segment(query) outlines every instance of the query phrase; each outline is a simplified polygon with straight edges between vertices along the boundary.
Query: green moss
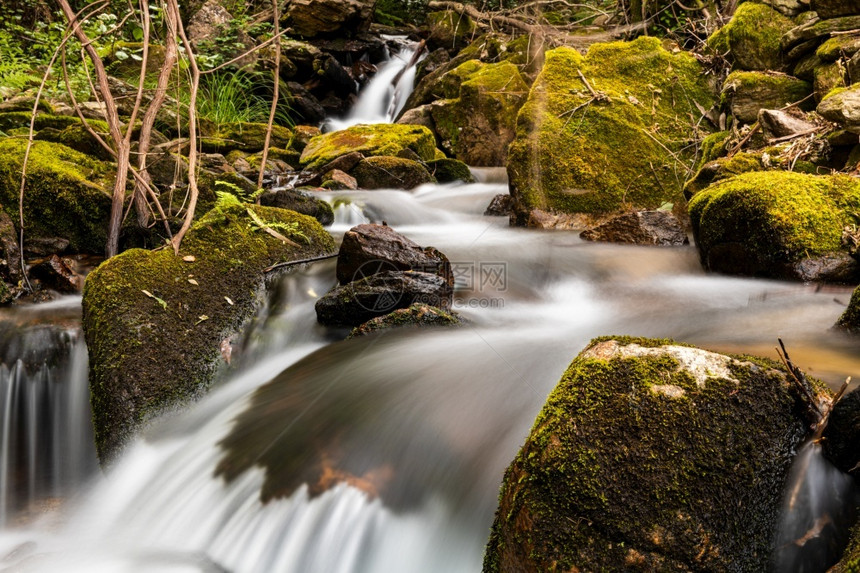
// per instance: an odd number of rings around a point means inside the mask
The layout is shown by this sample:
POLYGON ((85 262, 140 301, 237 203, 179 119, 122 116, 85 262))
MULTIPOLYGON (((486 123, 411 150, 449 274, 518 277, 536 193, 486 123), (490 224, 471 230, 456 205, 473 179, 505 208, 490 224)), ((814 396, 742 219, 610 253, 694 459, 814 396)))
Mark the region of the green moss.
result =
MULTIPOLYGON (((299 160, 301 153, 293 149, 287 149, 271 147, 268 153, 268 160, 275 160, 282 161, 294 168, 299 168, 300 164, 299 160)), ((260 164, 262 157, 262 151, 246 156, 245 158, 254 170, 259 169, 260 164)))
POLYGON ((360 188, 365 189, 412 189, 420 185, 437 181, 421 163, 411 160, 398 157, 386 156, 377 156, 364 159, 351 171, 351 175, 355 178, 360 188))
MULTIPOLYGON (((770 72, 733 72, 727 77, 722 90, 722 104, 730 106, 734 116, 742 122, 749 123, 756 121, 759 109, 778 109, 790 104, 806 100, 812 91, 812 86, 807 82, 785 74, 770 72)), ((807 110, 814 108, 814 101, 808 100, 800 107, 807 110)))
POLYGON ((103 464, 110 460, 135 429, 166 408, 178 407, 198 397, 208 388, 218 367, 224 363, 219 347, 247 322, 261 302, 260 293, 265 281, 263 269, 271 264, 334 252, 335 242, 315 219, 282 209, 241 204, 235 201, 219 203, 195 224, 183 242, 180 257, 168 249, 155 252, 133 249, 108 260, 87 276, 83 298, 83 324, 90 355, 92 409, 97 448, 103 464), (246 212, 250 207, 261 220, 295 226, 308 241, 299 239, 300 247, 288 245, 262 231, 246 212), (187 255, 195 257, 191 263, 182 259, 187 255))
POLYGON ((784 33, 794 27, 792 21, 766 5, 746 1, 738 7, 730 22, 713 34, 707 41, 710 48, 721 54, 728 54, 734 62, 734 69, 751 70, 762 70, 779 69, 782 64, 782 55, 780 45, 780 39, 784 33))
POLYGON ((795 400, 785 374, 777 364, 763 359, 715 358, 730 374, 712 375, 699 382, 682 363, 681 352, 660 349, 672 341, 625 339, 616 344, 605 338, 596 340, 570 364, 539 415, 526 442, 506 472, 483 567, 486 572, 509 570, 570 571, 745 571, 768 570, 773 532, 778 520, 781 495, 794 452, 807 430, 793 409, 795 400))
POLYGON ((850 541, 838 566, 831 569, 835 572, 842 573, 860 573, 860 524, 856 524, 852 531, 850 541))
POLYGON ((860 333, 860 286, 853 291, 853 292, 848 306, 836 323, 835 327, 849 332, 853 334, 860 333))
MULTIPOLYGON (((80 152, 102 160, 109 161, 113 159, 113 155, 103 147, 97 141, 81 123, 77 122, 60 130, 52 128, 43 128, 37 135, 35 139, 60 143, 80 152)), ((111 142, 108 123, 100 120, 88 120, 89 126, 107 142, 111 142)))
POLYGON ((860 184, 848 176, 817 176, 779 171, 768 171, 743 174, 717 183, 694 196, 688 206, 696 242, 705 265, 714 248, 724 245, 735 245, 762 275, 779 276, 783 266, 811 256, 826 254, 840 249, 842 232, 844 225, 860 222, 856 214, 860 212, 860 184))
POLYGON ((695 168, 696 172, 704 164, 715 160, 727 153, 726 143, 731 138, 731 131, 722 131, 707 135, 701 143, 699 160, 695 168))
MULTIPOLYGON (((76 125, 81 123, 77 117, 67 116, 60 116, 39 112, 36 117, 34 128, 37 131, 47 127, 57 129, 63 129, 71 125, 76 125)), ((10 111, 0 113, 0 130, 7 130, 15 128, 29 128, 31 120, 31 111, 10 111)))
POLYGON ((849 58, 860 49, 860 36, 849 34, 840 34, 831 37, 819 46, 815 52, 816 56, 825 62, 834 62, 843 57, 849 58))
POLYGON ((353 338, 384 330, 406 327, 432 327, 458 325, 462 323, 457 315, 439 308, 417 303, 405 309, 399 309, 386 315, 374 318, 352 330, 348 338, 353 338))
POLYGON ((426 167, 439 183, 444 183, 458 181, 474 184, 475 180, 468 165, 458 160, 445 158, 444 157, 426 163, 426 167))
POLYGON ((707 163, 700 168, 692 179, 685 184, 684 191, 685 195, 688 199, 696 193, 714 183, 744 173, 765 170, 761 160, 762 153, 754 153, 740 152, 730 158, 722 157, 707 163))
POLYGON ((641 38, 634 41, 592 45, 585 58, 572 48, 560 48, 547 52, 545 64, 518 116, 517 135, 509 150, 508 170, 512 192, 522 211, 539 209, 571 213, 607 213, 631 206, 638 208, 655 208, 665 202, 682 203, 681 187, 693 160, 689 139, 691 116, 698 116, 697 104, 708 109, 715 99, 703 79, 702 69, 693 57, 686 53, 670 54, 656 38, 641 38), (592 95, 576 72, 581 72, 593 89, 605 96, 602 101, 592 101, 592 95))
MULTIPOLYGON (((24 195, 24 218, 27 237, 62 237, 70 240, 70 249, 76 252, 100 253, 104 251, 110 207, 110 196, 115 168, 110 164, 96 160, 60 144, 43 141, 34 141, 28 161, 27 180, 24 195)), ((18 217, 17 210, 26 140, 9 138, 0 140, 0 204, 17 225, 18 217)))
POLYGON ((305 168, 311 170, 318 169, 336 158, 351 152, 356 151, 368 156, 395 156, 407 149, 411 150, 423 160, 432 160, 435 156, 435 138, 428 128, 423 126, 392 124, 380 124, 376 125, 358 125, 339 131, 323 134, 312 138, 302 153, 300 161, 305 168))
POLYGON ((414 25, 421 25, 425 22, 427 9, 428 0, 377 0, 374 7, 376 16, 376 21, 388 25, 402 25, 406 23, 414 25), (383 21, 380 17, 390 19, 383 21))
MULTIPOLYGON (((236 149, 247 152, 254 152, 261 151, 264 145, 267 125, 262 123, 243 122, 221 124, 215 131, 206 133, 201 139, 202 150, 207 153, 220 153, 225 154, 236 149)), ((271 147, 286 148, 290 147, 293 137, 292 130, 283 126, 273 125, 271 140, 271 147)))

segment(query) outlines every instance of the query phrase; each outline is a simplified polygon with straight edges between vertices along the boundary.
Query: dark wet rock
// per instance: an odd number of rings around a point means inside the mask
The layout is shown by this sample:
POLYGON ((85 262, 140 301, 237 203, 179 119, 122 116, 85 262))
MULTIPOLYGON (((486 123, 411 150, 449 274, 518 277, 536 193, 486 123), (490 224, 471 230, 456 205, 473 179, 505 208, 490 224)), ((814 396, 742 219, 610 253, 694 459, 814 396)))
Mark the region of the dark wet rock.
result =
POLYGON ((205 393, 224 364, 234 336, 256 315, 266 283, 266 268, 277 263, 334 253, 334 239, 315 219, 287 210, 241 203, 236 198, 222 198, 211 211, 201 216, 185 237, 179 257, 170 248, 157 251, 131 249, 107 260, 88 275, 83 293, 83 327, 89 352, 93 419, 97 449, 102 465, 109 463, 138 428, 167 409, 181 408, 205 393), (248 213, 249 208, 262 222, 296 226, 295 234, 279 228, 299 246, 290 245, 264 232, 248 213))
POLYGON ((594 340, 570 365, 541 411, 527 440, 505 474, 498 508, 485 555, 484 571, 770 571, 774 533, 779 522, 783 491, 796 450, 810 430, 799 414, 791 378, 778 363, 764 359, 727 356, 667 341, 608 337, 594 340))
POLYGON ((437 181, 422 164, 417 161, 397 157, 383 156, 365 158, 351 172, 355 178, 359 187, 363 189, 400 189, 409 190, 426 183, 433 183, 437 181))
POLYGON ((84 281, 84 277, 77 274, 60 256, 53 255, 47 259, 32 266, 29 270, 30 277, 39 281, 43 287, 63 293, 78 293, 83 287, 84 281))
POLYGON ((331 225, 334 220, 334 214, 331 205, 325 201, 316 197, 309 193, 286 189, 280 189, 278 190, 265 193, 260 196, 260 201, 261 205, 283 208, 313 217, 321 224, 325 226, 331 225))
POLYGON ((501 194, 494 196, 484 213, 485 216, 509 216, 512 209, 512 197, 508 194, 501 194))
POLYGON ((416 303, 421 303, 442 308, 450 308, 454 289, 444 278, 436 274, 412 271, 392 271, 386 270, 346 284, 337 286, 318 300, 315 306, 318 321, 325 326, 350 326, 355 327, 376 317, 384 315, 401 308, 406 308, 416 303))
POLYGON ((348 338, 353 338, 366 335, 383 330, 406 327, 422 327, 420 328, 458 325, 463 323, 456 313, 446 311, 436 307, 421 303, 417 303, 407 308, 397 310, 388 314, 370 320, 352 330, 348 338))
POLYGON ((413 241, 385 225, 364 224, 354 227, 345 233, 339 252, 336 272, 338 281, 342 285, 385 270, 397 270, 401 271, 412 270, 437 274, 453 286, 453 277, 447 257, 442 253, 433 247, 421 247, 413 241))
POLYGON ((415 82, 418 83, 427 75, 436 71, 449 62, 451 58, 447 49, 443 48, 439 48, 429 53, 422 61, 417 64, 415 82))
POLYGON ((290 107, 304 122, 311 123, 320 123, 326 119, 326 112, 316 97, 299 83, 295 82, 288 82, 287 85, 291 97, 290 102, 290 107))
POLYGON ((851 475, 856 479, 860 478, 860 392, 855 390, 844 397, 835 405, 831 414, 827 428, 825 429, 823 443, 825 456, 840 470, 851 475))
POLYGON ((445 183, 459 181, 465 183, 473 183, 476 181, 470 170, 468 165, 461 161, 454 159, 444 158, 431 161, 425 163, 427 169, 434 178, 440 183, 445 183))
POLYGON ((21 254, 16 231, 15 226, 10 216, 4 211, 0 209, 0 259, 0 276, 9 279, 12 283, 16 283, 21 276, 21 254))
POLYGON ((67 239, 58 237, 37 237, 33 238, 25 238, 24 249, 25 254, 29 256, 42 257, 48 256, 54 254, 63 254, 69 247, 71 242, 67 239))
POLYGON ((777 138, 795 135, 805 133, 809 133, 817 126, 813 123, 796 117, 782 110, 760 109, 758 116, 758 120, 765 134, 769 138, 777 138))
POLYGON ((856 14, 860 11, 860 4, 855 0, 810 0, 810 9, 816 12, 819 18, 827 19, 856 14))
POLYGON ((337 33, 343 33, 348 34, 366 30, 370 25, 373 15, 374 0, 292 0, 289 5, 284 15, 285 24, 291 27, 297 35, 309 38, 322 35, 329 35, 337 33))
POLYGON ((645 245, 676 246, 690 243, 679 219, 669 211, 639 211, 621 215, 596 227, 582 232, 580 236, 584 240, 645 245))
POLYGON ((325 54, 314 62, 316 75, 316 79, 324 81, 327 86, 334 91, 337 96, 344 98, 357 92, 356 83, 350 73, 331 55, 325 54))
POLYGON ((796 59, 816 49, 821 43, 820 38, 828 38, 835 32, 845 32, 860 29, 860 14, 836 18, 822 19, 816 17, 811 18, 790 30, 783 35, 780 41, 781 48, 786 53, 789 60, 796 59))
POLYGON ((435 124, 432 117, 432 104, 425 104, 405 111, 397 120, 397 124, 419 125, 424 126, 433 131, 435 131, 435 124))
POLYGON ((859 269, 843 243, 843 229, 853 221, 854 214, 860 206, 860 186, 855 179, 844 175, 818 176, 780 171, 763 171, 746 173, 716 183, 694 195, 689 204, 690 217, 697 247, 704 267, 717 272, 799 280, 860 281, 859 269))
MULTIPOLYGON (((723 87, 723 98, 729 102, 732 114, 740 121, 744 123, 751 123, 756 122, 760 109, 778 109, 792 103, 799 102, 809 96, 812 92, 812 86, 807 82, 784 74, 773 72, 733 72, 726 80, 723 87)), ((814 102, 810 100, 802 106, 810 110, 814 102)))
POLYGON ((147 170, 153 183, 158 186, 164 187, 168 187, 174 183, 186 181, 188 172, 188 162, 186 158, 179 154, 165 151, 156 151, 147 156, 147 170))
POLYGON ((322 187, 331 190, 355 190, 359 188, 359 185, 356 178, 339 169, 334 169, 324 174, 322 178, 322 187))

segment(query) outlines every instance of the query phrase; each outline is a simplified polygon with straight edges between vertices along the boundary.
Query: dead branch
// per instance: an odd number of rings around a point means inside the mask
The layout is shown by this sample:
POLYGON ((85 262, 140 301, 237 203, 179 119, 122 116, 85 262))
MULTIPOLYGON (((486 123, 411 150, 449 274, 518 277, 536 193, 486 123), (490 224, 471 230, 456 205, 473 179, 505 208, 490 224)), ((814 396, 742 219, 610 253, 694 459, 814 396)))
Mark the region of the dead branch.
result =
POLYGON ((320 256, 278 263, 270 266, 264 269, 264 273, 268 273, 283 268, 325 260, 335 258, 339 255, 335 253, 333 254, 320 256))
POLYGON ((183 224, 171 241, 171 245, 174 251, 178 255, 181 242, 191 225, 194 214, 199 193, 197 185, 197 114, 196 105, 201 74, 195 58, 194 52, 185 32, 184 26, 181 20, 177 0, 167 0, 167 9, 173 11, 173 17, 177 20, 178 31, 185 49, 185 55, 188 59, 192 74, 188 115, 189 119, 189 138, 190 146, 188 159, 189 165, 188 178, 190 197, 183 224))
POLYGON ((461 15, 465 15, 475 20, 489 22, 503 27, 514 28, 533 35, 543 35, 544 30, 541 27, 529 24, 518 19, 513 18, 497 13, 485 13, 481 12, 471 5, 466 5, 458 2, 439 0, 434 0, 429 2, 428 7, 432 9, 441 10, 449 10, 461 15))
POLYGON ((805 375, 797 366, 793 364, 788 354, 782 339, 778 338, 780 348, 776 349, 780 358, 793 379, 796 387, 805 401, 810 417, 811 425, 818 425, 825 415, 820 408, 814 395, 812 387, 805 375))
POLYGON ((257 187, 262 189, 264 175, 266 167, 274 121, 279 97, 280 77, 281 44, 279 36, 279 11, 278 0, 273 0, 274 33, 277 38, 275 45, 275 67, 273 73, 273 93, 269 117, 262 151, 260 168, 258 176, 257 187))

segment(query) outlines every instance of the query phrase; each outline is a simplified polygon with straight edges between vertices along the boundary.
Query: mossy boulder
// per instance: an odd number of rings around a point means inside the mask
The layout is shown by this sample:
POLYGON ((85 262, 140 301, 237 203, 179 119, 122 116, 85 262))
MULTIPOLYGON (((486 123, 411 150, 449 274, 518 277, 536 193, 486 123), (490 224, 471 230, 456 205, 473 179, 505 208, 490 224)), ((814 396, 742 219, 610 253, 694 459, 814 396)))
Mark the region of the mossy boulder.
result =
POLYGON ((315 170, 348 153, 358 152, 366 156, 399 156, 406 150, 411 150, 422 160, 427 161, 435 159, 435 138, 427 127, 395 124, 379 124, 377 125, 356 125, 343 130, 323 134, 311 139, 303 151, 300 160, 302 166, 309 170, 315 170))
POLYGON ((685 198, 689 199, 698 192, 719 181, 747 172, 764 170, 761 153, 739 152, 731 157, 721 157, 704 164, 684 186, 684 192, 685 198))
POLYGON ((845 68, 843 64, 835 62, 831 62, 814 67, 813 88, 816 102, 820 102, 826 95, 836 89, 846 87, 846 79, 845 68))
POLYGON ((835 326, 838 329, 843 330, 852 334, 860 334, 860 286, 853 291, 853 292, 848 306, 838 320, 835 326))
POLYGON ((463 323, 456 313, 421 303, 417 303, 406 308, 396 310, 386 315, 374 318, 353 329, 348 338, 354 338, 385 330, 408 327, 421 328, 458 325, 463 323))
POLYGON ((817 108, 817 112, 826 119, 838 124, 845 129, 854 133, 860 133, 860 85, 855 85, 849 88, 837 88, 823 97, 817 108))
POLYGON ((779 519, 782 495, 795 450, 809 430, 796 411, 791 379, 778 363, 762 359, 721 355, 667 340, 596 338, 570 365, 541 411, 527 440, 505 473, 498 509, 485 555, 483 571, 768 571, 773 538, 779 519))
MULTIPOLYGON (((44 128, 63 129, 71 125, 80 124, 80 120, 76 117, 59 115, 54 115, 49 113, 39 112, 36 116, 33 128, 37 131, 44 128)), ((0 130, 6 131, 17 128, 29 128, 31 120, 31 111, 9 111, 5 112, 0 112, 0 130)))
POLYGON ((408 190, 427 183, 433 183, 437 181, 421 163, 409 159, 387 156, 377 156, 364 159, 351 171, 351 175, 355 178, 359 188, 366 189, 401 189, 408 190))
MULTIPOLYGON (((114 158, 113 154, 99 144, 96 139, 79 121, 60 130, 53 128, 43 128, 33 139, 60 143, 80 152, 108 162, 114 158)), ((90 127, 106 142, 111 143, 108 122, 99 120, 88 120, 90 127)))
MULTIPOLYGON (((735 118, 742 123, 752 123, 756 121, 760 109, 778 109, 790 104, 806 99, 812 92, 812 87, 810 83, 788 75, 775 72, 733 72, 726 79, 723 86, 722 95, 723 102, 727 104, 735 118)), ((814 106, 814 102, 808 100, 801 105, 803 109, 810 109, 814 106)))
POLYGON ((183 242, 179 257, 169 249, 154 252, 134 248, 110 259, 88 275, 83 293, 83 325, 89 351, 91 400, 97 448, 102 465, 110 462, 137 428, 165 409, 179 407, 201 396, 208 389, 217 370, 229 361, 230 342, 259 308, 266 277, 263 269, 276 263, 332 253, 336 248, 332 238, 315 219, 282 209, 244 204, 223 199, 194 225, 183 242), (294 225, 293 233, 278 227, 279 233, 287 235, 299 246, 287 244, 265 232, 248 216, 249 209, 267 224, 294 225))
POLYGON ((733 68, 743 70, 779 70, 783 64, 783 57, 780 44, 780 37, 794 27, 793 21, 768 6, 752 2, 745 2, 738 7, 730 22, 713 34, 707 41, 710 48, 721 54, 726 54, 733 63, 733 68))
POLYGON ((745 173, 719 182, 694 195, 689 205, 692 227, 703 266, 717 272, 789 279, 843 281, 860 280, 856 263, 841 244, 844 226, 860 223, 860 183, 847 175, 819 176, 779 171, 745 173))
POLYGON ((430 12, 426 16, 426 23, 430 31, 429 44, 432 49, 439 48, 444 48, 455 54, 468 45, 474 38, 477 29, 470 16, 458 14, 452 11, 430 12))
POLYGON ((468 166, 463 162, 455 159, 444 158, 426 162, 426 167, 439 183, 443 183, 459 181, 466 183, 474 183, 475 179, 468 166))
POLYGON ((517 113, 526 100, 529 88, 516 66, 508 62, 485 64, 472 59, 445 75, 442 80, 452 75, 457 79, 451 82, 456 85, 456 93, 447 95, 453 97, 433 104, 429 110, 441 148, 449 155, 474 166, 504 166, 508 147, 514 139, 517 113))
MULTIPOLYGON (((26 186, 24 192, 24 209, 25 239, 50 238, 60 237, 69 240, 69 249, 74 252, 103 253, 107 239, 107 230, 111 204, 112 181, 115 174, 115 166, 95 159, 60 144, 44 141, 34 141, 28 160, 26 186)), ((18 219, 18 206, 23 160, 27 143, 25 139, 8 138, 0 140, 0 204, 17 225, 18 219)))
MULTIPOLYGON (((247 152, 254 152, 261 151, 264 147, 267 125, 262 123, 244 122, 222 124, 215 129, 204 134, 201 138, 201 148, 204 153, 219 153, 226 154, 233 150, 239 150, 247 152)), ((273 125, 270 146, 276 148, 286 148, 290 147, 293 135, 290 129, 283 126, 273 125)))
POLYGON ((507 167, 515 209, 514 223, 521 225, 529 224, 532 212, 603 214, 632 209, 654 209, 666 202, 682 204, 681 186, 693 162, 690 117, 699 115, 698 106, 709 109, 716 98, 705 82, 702 68, 689 53, 669 53, 656 38, 643 38, 634 41, 592 45, 585 57, 572 48, 560 48, 547 52, 545 64, 518 116, 516 137, 510 146, 507 167), (587 87, 577 72, 589 82, 587 87), (600 96, 594 97, 589 86, 600 96))

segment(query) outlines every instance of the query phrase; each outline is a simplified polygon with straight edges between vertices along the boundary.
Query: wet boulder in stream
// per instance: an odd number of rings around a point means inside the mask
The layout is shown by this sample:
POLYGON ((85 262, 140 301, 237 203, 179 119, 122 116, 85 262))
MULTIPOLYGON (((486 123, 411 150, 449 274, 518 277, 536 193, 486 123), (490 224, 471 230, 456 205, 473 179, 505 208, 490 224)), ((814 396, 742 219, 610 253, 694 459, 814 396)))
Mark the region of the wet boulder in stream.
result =
POLYGON ((505 474, 498 509, 485 556, 484 571, 768 571, 786 480, 796 450, 809 431, 801 418, 791 380, 780 364, 764 359, 728 356, 664 340, 607 337, 594 340, 573 360, 536 420, 529 437, 505 474))
POLYGON ((678 246, 690 243, 679 219, 669 211, 641 211, 624 214, 614 218, 594 228, 583 231, 579 236, 585 240, 646 245, 678 246))

